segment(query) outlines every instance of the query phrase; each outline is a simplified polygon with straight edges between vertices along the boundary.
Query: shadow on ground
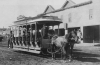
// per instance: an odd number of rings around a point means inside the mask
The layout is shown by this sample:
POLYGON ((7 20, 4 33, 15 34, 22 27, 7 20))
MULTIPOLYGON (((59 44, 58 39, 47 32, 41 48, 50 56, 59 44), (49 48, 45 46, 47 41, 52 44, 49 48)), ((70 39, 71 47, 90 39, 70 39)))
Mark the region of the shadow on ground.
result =
MULTIPOLYGON (((74 58, 73 59, 78 61, 85 62, 100 62, 100 59, 97 58, 100 57, 100 55, 96 54, 87 53, 83 52, 81 52, 81 50, 74 49, 73 56, 74 58)), ((51 58, 51 57, 50 53, 49 55, 44 55, 31 53, 22 51, 14 51, 22 54, 26 54, 35 56, 43 58, 51 58)), ((61 59, 61 55, 60 54, 56 54, 56 58, 61 59)))
POLYGON ((45 58, 51 58, 51 54, 37 54, 29 52, 21 51, 13 51, 21 54, 33 55, 34 56, 45 58))
POLYGON ((97 58, 100 57, 100 55, 96 54, 87 53, 83 52, 74 52, 74 56, 75 58, 74 59, 79 61, 86 62, 100 62, 100 59, 97 58))
POLYGON ((93 45, 99 47, 100 45, 100 44, 95 44, 97 45, 93 45))

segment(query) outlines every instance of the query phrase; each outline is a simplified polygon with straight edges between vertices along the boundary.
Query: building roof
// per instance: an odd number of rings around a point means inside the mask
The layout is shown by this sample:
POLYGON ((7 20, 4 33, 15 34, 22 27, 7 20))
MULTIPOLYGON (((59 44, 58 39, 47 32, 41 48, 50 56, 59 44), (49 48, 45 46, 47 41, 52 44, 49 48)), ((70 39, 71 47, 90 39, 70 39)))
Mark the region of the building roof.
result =
POLYGON ((89 2, 86 2, 74 5, 66 8, 62 8, 55 10, 51 12, 46 13, 42 13, 41 15, 50 14, 48 13, 53 13, 61 11, 68 9, 74 8, 82 6, 87 5, 92 3, 92 1, 87 1, 89 2))
POLYGON ((48 5, 45 10, 44 13, 46 13, 51 12, 55 10, 51 5, 48 5))
POLYGON ((66 0, 66 1, 61 8, 65 8, 70 7, 74 5, 76 5, 74 4, 76 3, 71 0, 66 0))

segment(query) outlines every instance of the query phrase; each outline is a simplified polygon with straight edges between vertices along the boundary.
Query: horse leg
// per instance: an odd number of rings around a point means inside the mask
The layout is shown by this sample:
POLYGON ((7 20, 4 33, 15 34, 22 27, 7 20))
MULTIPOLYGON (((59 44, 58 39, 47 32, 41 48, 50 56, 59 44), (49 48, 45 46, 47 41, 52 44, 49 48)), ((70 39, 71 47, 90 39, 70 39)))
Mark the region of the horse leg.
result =
POLYGON ((74 43, 72 43, 71 46, 71 56, 73 56, 73 51, 74 43))
POLYGON ((69 56, 69 61, 72 61, 72 57, 73 51, 74 43, 71 43, 70 45, 69 56))
POLYGON ((68 44, 66 46, 66 57, 67 55, 70 62, 71 59, 71 46, 72 45, 68 44))
POLYGON ((55 52, 54 54, 55 50, 56 45, 54 43, 52 46, 52 58, 55 59, 55 52))
POLYGON ((61 50, 62 54, 61 52, 62 56, 62 59, 65 60, 66 60, 66 51, 65 47, 66 46, 62 47, 62 52, 61 50))
POLYGON ((52 53, 52 59, 55 59, 55 53, 52 53))

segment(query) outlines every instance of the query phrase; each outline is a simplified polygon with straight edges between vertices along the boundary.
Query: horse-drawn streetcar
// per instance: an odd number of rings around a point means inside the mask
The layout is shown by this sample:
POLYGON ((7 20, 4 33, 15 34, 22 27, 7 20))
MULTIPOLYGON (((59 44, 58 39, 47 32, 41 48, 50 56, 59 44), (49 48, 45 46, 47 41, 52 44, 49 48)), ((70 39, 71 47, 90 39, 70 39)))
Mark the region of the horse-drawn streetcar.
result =
POLYGON ((41 53, 41 51, 45 50, 50 47, 51 41, 51 37, 56 34, 57 35, 59 35, 59 24, 62 23, 61 19, 60 19, 56 17, 48 16, 42 16, 44 17, 36 18, 37 19, 32 18, 21 20, 14 22, 16 24, 10 27, 13 35, 12 38, 11 43, 12 41, 13 47, 13 49, 18 50, 30 52, 35 53, 39 53, 37 54, 41 53), (55 33, 54 26, 58 27, 58 33, 55 33))

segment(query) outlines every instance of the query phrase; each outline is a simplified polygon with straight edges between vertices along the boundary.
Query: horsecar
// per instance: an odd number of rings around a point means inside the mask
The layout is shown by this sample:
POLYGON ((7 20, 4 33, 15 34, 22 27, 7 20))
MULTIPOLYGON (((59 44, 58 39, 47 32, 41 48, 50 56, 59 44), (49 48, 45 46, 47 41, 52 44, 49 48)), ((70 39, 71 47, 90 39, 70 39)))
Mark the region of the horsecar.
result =
POLYGON ((41 52, 46 53, 47 49, 51 47, 50 45, 51 43, 51 39, 52 35, 56 34, 59 35, 59 24, 62 23, 61 19, 60 19, 56 17, 45 16, 38 18, 34 19, 34 18, 27 19, 16 21, 14 23, 15 25, 10 26, 11 30, 13 33, 13 37, 12 42, 14 51, 15 50, 26 51, 28 52, 40 54, 41 52), (54 27, 55 25, 58 29, 57 30, 57 32, 55 32, 54 27))

